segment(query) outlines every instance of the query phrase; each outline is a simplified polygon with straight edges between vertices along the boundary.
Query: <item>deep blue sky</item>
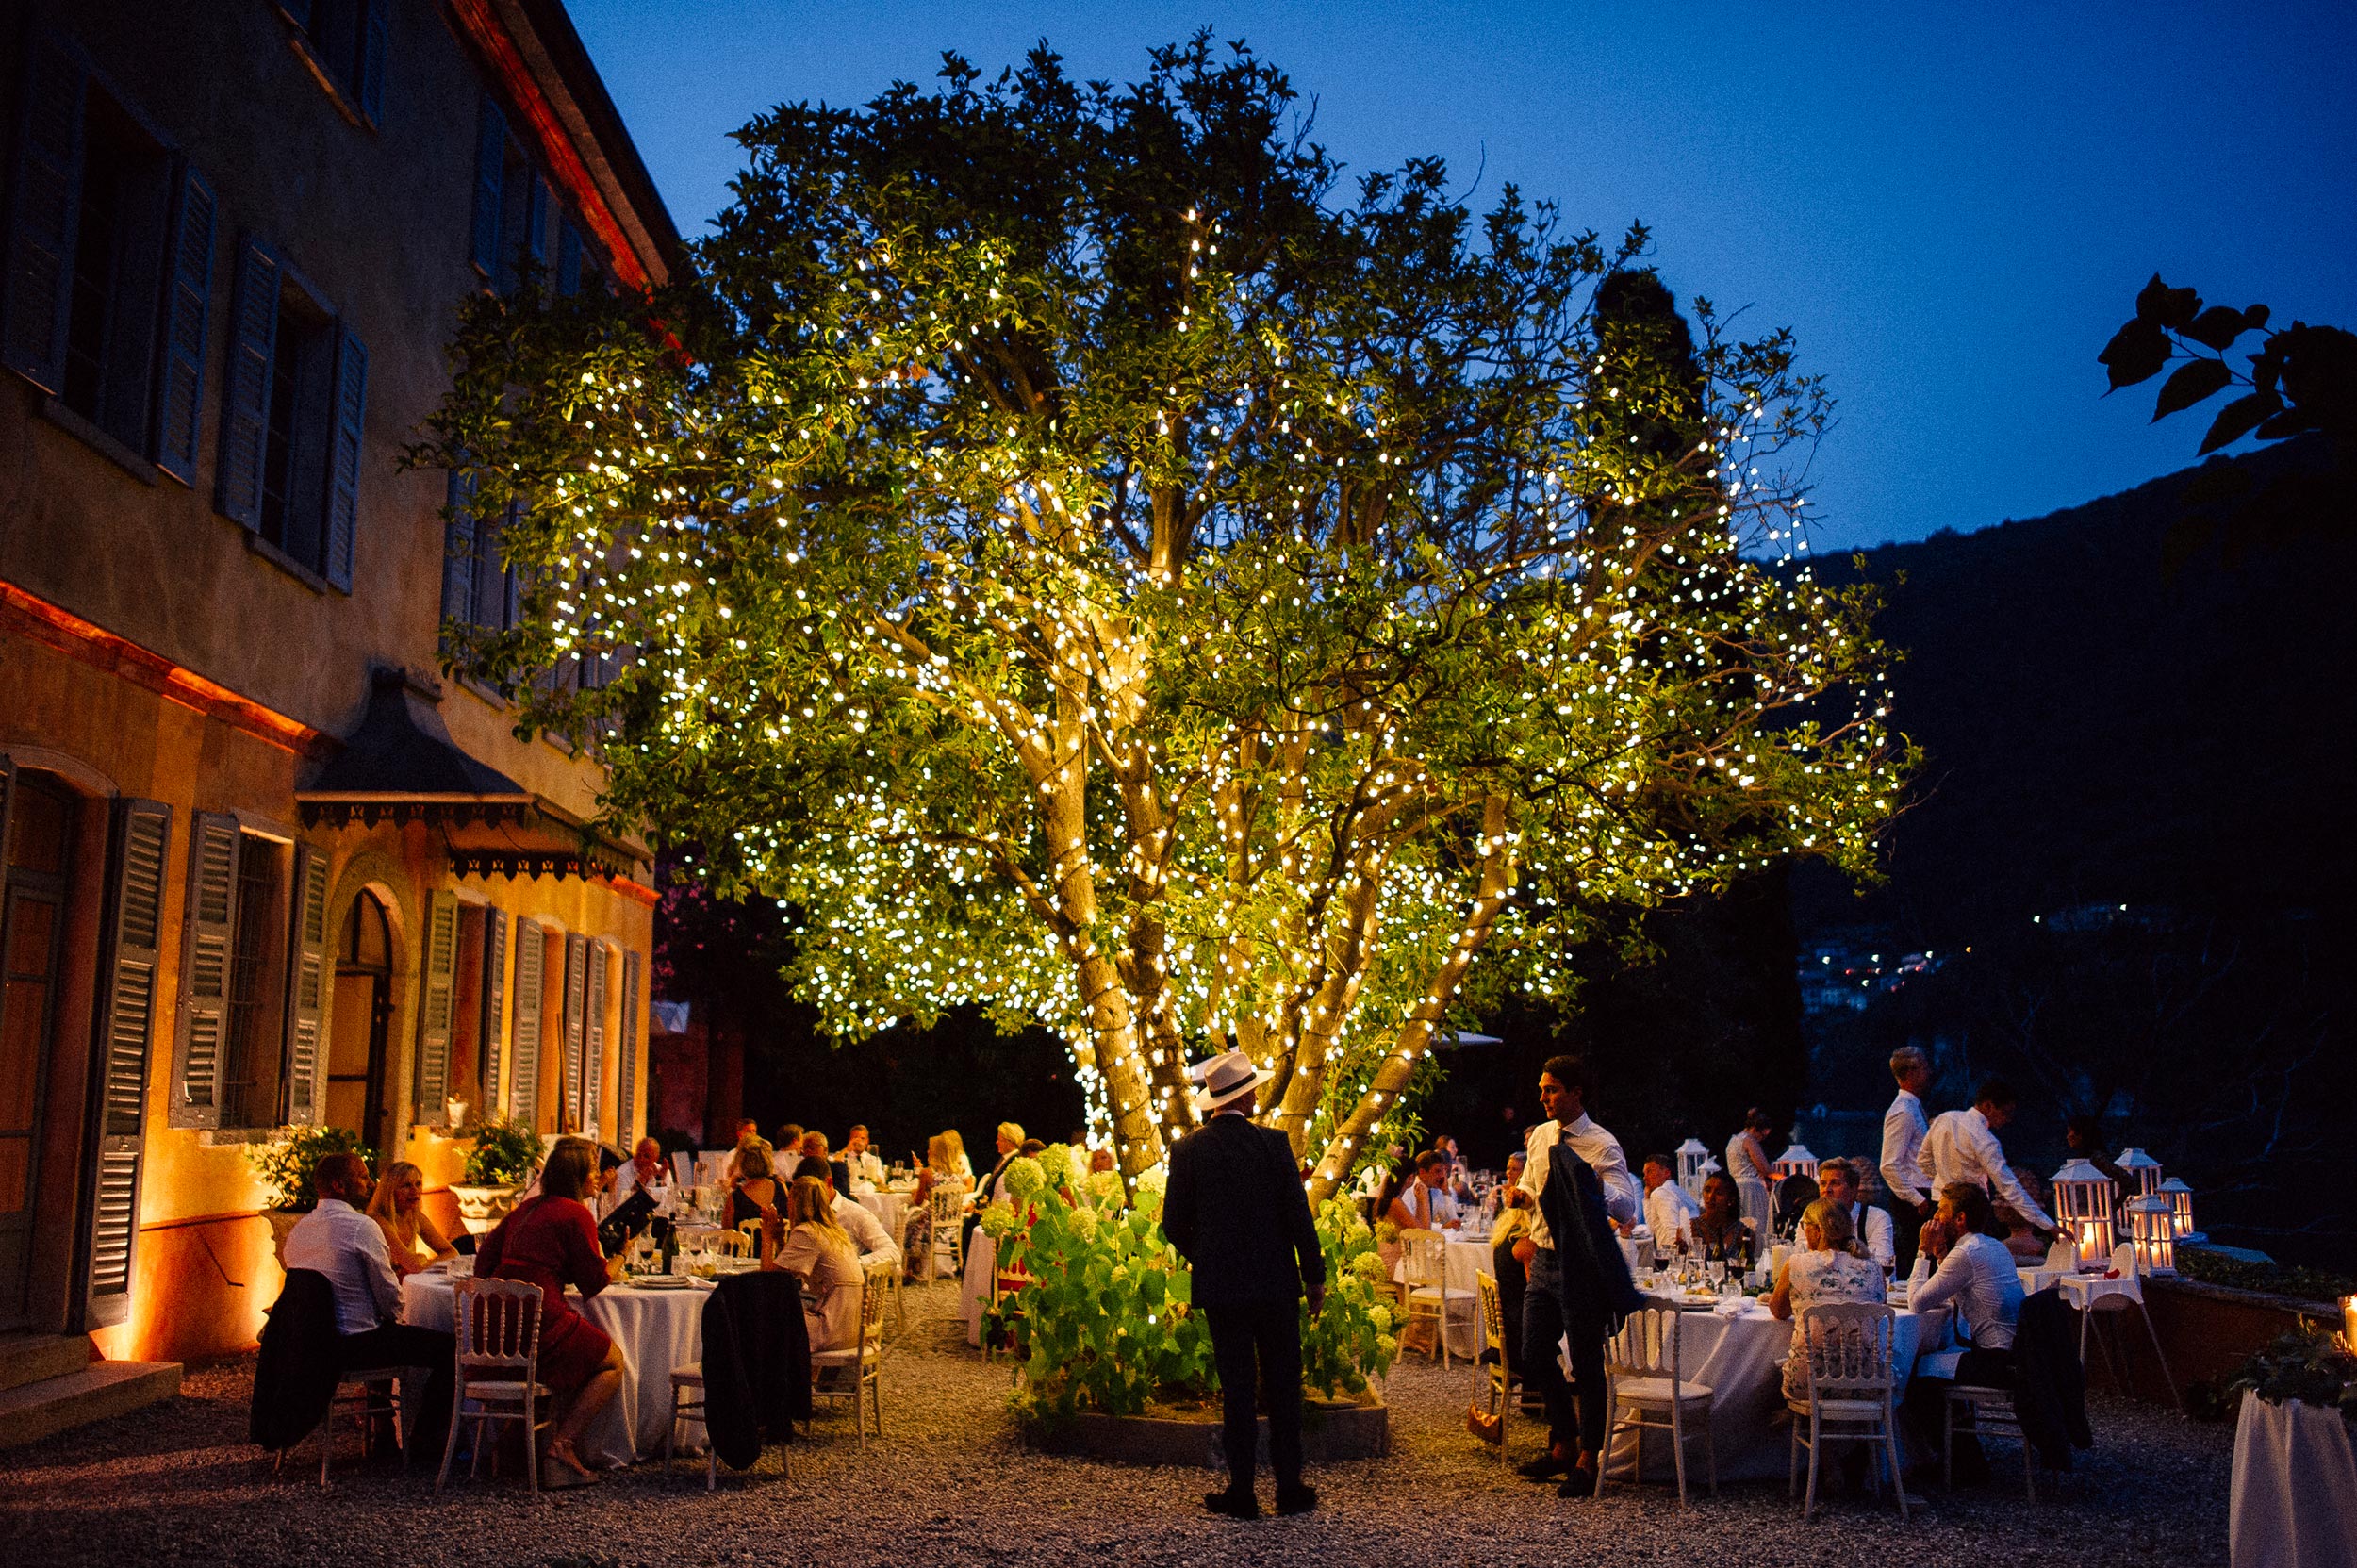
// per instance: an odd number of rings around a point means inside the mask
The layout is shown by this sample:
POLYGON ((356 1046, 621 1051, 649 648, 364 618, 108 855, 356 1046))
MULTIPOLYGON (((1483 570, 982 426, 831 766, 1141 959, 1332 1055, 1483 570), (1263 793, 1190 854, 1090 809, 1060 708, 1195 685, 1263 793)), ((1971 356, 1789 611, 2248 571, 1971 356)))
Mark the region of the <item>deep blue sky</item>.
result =
POLYGON ((1607 236, 1642 218, 1671 287, 1797 330, 1805 368, 1827 375, 1840 408, 1813 469, 1819 550, 2028 517, 2133 485, 2189 462, 2204 425, 2186 414, 2150 428, 2151 386, 2106 400, 2096 354, 2153 270, 2223 302, 2357 327, 2357 5, 2270 3, 1762 8, 1682 4, 1030 4, 930 0, 571 0, 570 11, 682 229, 692 235, 725 203, 738 151, 726 134, 777 101, 864 102, 898 78, 930 81, 948 47, 993 72, 1045 36, 1083 77, 1131 78, 1150 47, 1212 24, 1220 39, 1244 37, 1317 101, 1317 135, 1355 171, 1438 153, 1464 179, 1484 169, 1476 206, 1508 179, 1607 236))

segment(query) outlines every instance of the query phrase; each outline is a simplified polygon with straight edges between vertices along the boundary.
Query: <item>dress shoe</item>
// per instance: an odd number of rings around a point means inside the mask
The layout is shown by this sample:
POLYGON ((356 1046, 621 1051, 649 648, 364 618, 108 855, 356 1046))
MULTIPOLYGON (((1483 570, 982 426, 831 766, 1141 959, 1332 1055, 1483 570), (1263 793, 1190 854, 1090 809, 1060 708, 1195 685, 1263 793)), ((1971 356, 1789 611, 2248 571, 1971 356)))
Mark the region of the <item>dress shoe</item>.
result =
POLYGON ((1316 1507, 1317 1495, 1316 1489, 1304 1485, 1279 1488, 1276 1499, 1276 1511, 1281 1515, 1295 1515, 1310 1512, 1316 1507))
POLYGON ((1516 1466, 1517 1473, 1525 1478, 1535 1481, 1543 1481, 1566 1476, 1574 1469, 1574 1461, 1568 1458, 1558 1458, 1549 1453, 1516 1466))
POLYGON ((1557 1489, 1558 1497, 1568 1500, 1592 1499, 1596 1493, 1596 1477, 1592 1470, 1574 1468, 1557 1489))
POLYGON ((1252 1520, 1261 1516, 1256 1497, 1250 1491, 1231 1491, 1211 1492, 1205 1494, 1204 1505, 1210 1511, 1239 1520, 1252 1520))

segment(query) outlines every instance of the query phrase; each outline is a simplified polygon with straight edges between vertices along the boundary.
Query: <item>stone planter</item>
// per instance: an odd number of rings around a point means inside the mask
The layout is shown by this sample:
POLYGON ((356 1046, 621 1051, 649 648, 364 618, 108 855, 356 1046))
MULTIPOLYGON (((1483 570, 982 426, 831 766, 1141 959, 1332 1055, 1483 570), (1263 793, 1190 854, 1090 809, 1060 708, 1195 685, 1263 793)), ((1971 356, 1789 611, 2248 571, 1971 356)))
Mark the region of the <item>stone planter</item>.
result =
MULTIPOLYGON (((1081 1456, 1110 1462, 1216 1468, 1224 1463, 1219 1412, 1214 1405, 1202 1411, 1124 1417, 1083 1412, 1070 1425, 1042 1438, 1039 1445, 1048 1451, 1081 1456)), ((1304 1396, 1303 1454, 1307 1462, 1323 1463, 1384 1457, 1391 1451, 1387 1406, 1379 1400, 1367 1404, 1304 1396)), ((1263 1416, 1259 1422, 1259 1453, 1266 1461, 1269 1425, 1263 1416)))
POLYGON ((285 1249, 288 1237, 293 1229, 305 1216, 302 1213, 288 1210, 271 1209, 261 1212, 271 1227, 275 1259, 283 1271, 286 1267, 285 1249))
POLYGON ((490 1231, 516 1205, 523 1189, 520 1185, 473 1186, 453 1184, 449 1190, 457 1203, 460 1220, 470 1233, 480 1235, 490 1231))

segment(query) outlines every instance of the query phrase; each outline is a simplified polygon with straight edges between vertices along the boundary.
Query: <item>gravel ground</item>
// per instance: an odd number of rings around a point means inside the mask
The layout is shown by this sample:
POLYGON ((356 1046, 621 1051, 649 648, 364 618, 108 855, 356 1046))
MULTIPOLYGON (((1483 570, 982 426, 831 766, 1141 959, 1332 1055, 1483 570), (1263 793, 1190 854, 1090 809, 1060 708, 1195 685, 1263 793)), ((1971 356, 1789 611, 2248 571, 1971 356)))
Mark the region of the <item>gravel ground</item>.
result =
MULTIPOLYGON (((964 1346, 950 1288, 910 1292, 910 1333, 893 1344, 885 1379, 886 1439, 859 1451, 842 1406, 822 1407, 812 1441, 794 1446, 790 1478, 770 1448, 757 1468, 703 1492, 701 1466, 666 1478, 656 1464, 536 1501, 510 1480, 434 1490, 430 1481, 347 1469, 323 1494, 312 1480, 273 1477, 244 1438, 251 1361, 191 1371, 180 1400, 0 1457, 0 1568, 54 1562, 402 1564, 456 1560, 495 1565, 783 1562, 954 1564, 1100 1560, 1152 1564, 1316 1560, 1423 1568, 1578 1562, 1773 1565, 2047 1563, 2089 1568, 2223 1563, 2231 1432, 2106 1399, 2091 1410, 2098 1445, 2051 1498, 2031 1509, 2011 1487, 1931 1496, 1903 1527, 1887 1501, 1835 1499, 1806 1527, 1778 1483, 1732 1483, 1682 1515, 1663 1487, 1614 1488, 1602 1502, 1565 1503, 1509 1474, 1462 1429, 1470 1376, 1406 1362, 1391 1378, 1394 1452, 1385 1460, 1313 1469, 1322 1505, 1312 1516, 1240 1524, 1206 1515, 1198 1505, 1212 1473, 1113 1466, 1029 1453, 1015 1442, 1004 1408, 1009 1374, 964 1346)), ((1524 1453, 1536 1428, 1516 1424, 1524 1453)))

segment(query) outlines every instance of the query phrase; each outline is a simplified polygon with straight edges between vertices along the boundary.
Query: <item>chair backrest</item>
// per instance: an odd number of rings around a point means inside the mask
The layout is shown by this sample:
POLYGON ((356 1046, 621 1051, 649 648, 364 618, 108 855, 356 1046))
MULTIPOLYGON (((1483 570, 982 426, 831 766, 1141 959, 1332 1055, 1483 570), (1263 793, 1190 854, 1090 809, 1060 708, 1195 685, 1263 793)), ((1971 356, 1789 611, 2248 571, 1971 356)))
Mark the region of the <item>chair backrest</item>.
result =
POLYGON ((2048 1270, 2065 1272, 2074 1271, 2078 1266, 2079 1255, 2076 1244, 2067 1237, 2059 1237, 2050 1247, 2044 1265, 2048 1270))
POLYGON ((2117 1245, 2113 1249, 2110 1260, 2110 1267, 2123 1278, 2134 1278, 2137 1273, 2135 1247, 2132 1244, 2123 1242, 2117 1245))
POLYGON ((1801 1314, 1791 1353, 1805 1358, 1812 1398, 1851 1400, 1887 1397, 1894 1387, 1894 1343, 1896 1312, 1884 1302, 1836 1302, 1808 1307, 1801 1314))
POLYGON ((735 1228, 736 1233, 750 1240, 750 1255, 758 1255, 762 1238, 763 1221, 758 1218, 738 1222, 735 1228))
POLYGON ((1484 1350, 1495 1352, 1502 1374, 1510 1366, 1506 1337, 1501 1297, 1496 1279, 1487 1271, 1476 1274, 1476 1295, 1484 1350))
POLYGON ((527 1281, 471 1277, 454 1282, 456 1362, 462 1373, 518 1372, 528 1381, 536 1362, 543 1303, 542 1287, 527 1281))
POLYGON ((955 1188, 938 1184, 932 1191, 929 1199, 931 1214, 936 1227, 954 1226, 962 1222, 964 1195, 955 1188))
POLYGON ((2092 1298, 2089 1303, 2090 1309, 2102 1311, 2122 1311, 2132 1304, 2141 1304, 2143 1298, 2141 1279, 2133 1244, 2123 1243, 2116 1246, 2112 1255, 2112 1267, 2118 1276, 2118 1281, 2105 1281, 2114 1287, 2092 1298))
POLYGON ((731 1256, 742 1258, 755 1255, 758 1248, 757 1235, 759 1221, 751 1222, 757 1228, 750 1233, 743 1229, 707 1232, 705 1244, 707 1251, 725 1253, 731 1256))
POLYGON ((1441 1233, 1426 1230, 1403 1230, 1400 1234, 1405 1264, 1403 1278, 1410 1287, 1444 1287, 1446 1280, 1446 1240, 1441 1233))
POLYGON ((861 1347, 863 1351, 881 1348, 883 1323, 889 1302, 891 1287, 899 1271, 887 1260, 864 1264, 860 1315, 861 1347))
POLYGON ((676 1185, 683 1190, 695 1185, 695 1161, 692 1151, 681 1150, 675 1152, 671 1158, 676 1185))
POLYGON ((1674 1380, 1679 1378, 1683 1314, 1676 1308, 1646 1306, 1627 1316, 1619 1331, 1607 1340, 1605 1361, 1608 1375, 1619 1377, 1664 1377, 1674 1380))

